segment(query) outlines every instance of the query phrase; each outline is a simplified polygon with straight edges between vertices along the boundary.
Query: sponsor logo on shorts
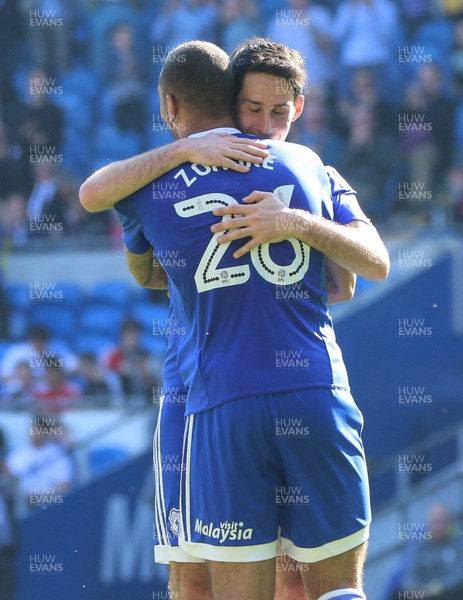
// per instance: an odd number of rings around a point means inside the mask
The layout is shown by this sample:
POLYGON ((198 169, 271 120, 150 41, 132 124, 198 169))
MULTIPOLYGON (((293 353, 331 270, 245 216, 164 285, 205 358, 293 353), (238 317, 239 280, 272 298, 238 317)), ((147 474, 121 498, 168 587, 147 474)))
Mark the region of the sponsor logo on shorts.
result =
POLYGON ((205 525, 201 519, 196 519, 194 531, 203 535, 203 536, 219 540, 219 543, 222 544, 227 541, 235 541, 252 539, 253 532, 253 528, 245 528, 244 522, 228 521, 221 522, 217 525, 211 522, 205 525))

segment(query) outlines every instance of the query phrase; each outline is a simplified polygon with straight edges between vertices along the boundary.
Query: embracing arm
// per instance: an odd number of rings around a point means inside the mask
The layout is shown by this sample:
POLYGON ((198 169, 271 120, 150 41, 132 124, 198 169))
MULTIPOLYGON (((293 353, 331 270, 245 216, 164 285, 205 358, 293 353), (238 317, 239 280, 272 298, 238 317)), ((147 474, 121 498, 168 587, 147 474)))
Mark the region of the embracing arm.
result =
POLYGON ((124 246, 125 254, 129 270, 136 281, 143 287, 153 289, 168 289, 167 276, 165 272, 156 260, 153 254, 153 249, 151 248, 146 252, 142 254, 136 254, 131 252, 124 246))
POLYGON ((247 173, 250 167, 235 161, 245 161, 253 163, 261 163, 268 154, 265 143, 258 141, 226 134, 211 133, 202 137, 181 139, 160 148, 152 149, 142 154, 109 164, 92 174, 81 186, 79 192, 80 201, 84 208, 90 212, 99 212, 113 207, 119 201, 125 198, 184 162, 189 162, 212 166, 220 166, 247 173))
POLYGON ((326 277, 326 283, 327 303, 330 305, 351 300, 354 296, 356 284, 356 275, 340 266, 325 256, 324 261, 326 277))
POLYGON ((130 272, 140 286, 153 289, 167 289, 167 276, 156 257, 152 246, 150 242, 145 236, 138 222, 128 216, 116 208, 115 211, 117 216, 121 222, 123 230, 122 235, 123 245, 127 264, 130 272))
POLYGON ((342 225, 298 209, 292 211, 289 229, 289 235, 316 249, 342 267, 369 280, 381 280, 386 278, 389 272, 390 264, 388 253, 374 226, 361 221, 353 221, 345 225, 342 225))
POLYGON ((212 226, 211 230, 215 232, 230 231, 219 238, 219 244, 247 237, 253 238, 233 254, 238 258, 260 244, 281 241, 290 237, 294 237, 320 252, 340 266, 369 280, 382 280, 388 275, 390 264, 388 253, 376 229, 373 225, 360 221, 352 221, 345 226, 302 210, 290 209, 271 193, 255 191, 243 200, 249 205, 233 205, 215 210, 214 214, 220 216, 234 214, 237 218, 223 221, 212 226), (283 214, 285 227, 280 226, 283 220, 283 214))

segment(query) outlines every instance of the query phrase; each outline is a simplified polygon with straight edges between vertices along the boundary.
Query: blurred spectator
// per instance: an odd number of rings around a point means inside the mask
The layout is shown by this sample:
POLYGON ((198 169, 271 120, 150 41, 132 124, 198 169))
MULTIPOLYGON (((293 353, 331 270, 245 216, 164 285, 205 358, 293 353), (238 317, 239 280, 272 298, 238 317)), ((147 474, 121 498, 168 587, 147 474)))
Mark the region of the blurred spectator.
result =
POLYGON ((343 0, 336 13, 332 30, 339 47, 339 59, 341 70, 340 77, 341 89, 346 87, 350 78, 350 72, 353 68, 366 67, 374 69, 376 85, 382 85, 381 92, 386 92, 388 84, 388 63, 397 51, 399 24, 397 7, 389 0, 343 0))
POLYGON ((89 16, 92 29, 92 67, 101 75, 107 63, 108 51, 110 44, 110 34, 112 29, 117 25, 122 23, 133 26, 139 34, 137 21, 139 21, 138 8, 142 2, 135 0, 90 0, 91 11, 89 16))
MULTIPOLYGON (((50 234, 62 230, 62 215, 50 212, 50 207, 57 190, 57 183, 55 169, 53 164, 48 162, 39 162, 34 165, 33 173, 34 175, 34 184, 30 195, 28 201, 27 211, 30 222, 30 230, 31 236, 37 237, 41 237, 45 234, 50 234), (46 218, 45 215, 52 215, 46 218), (51 227, 52 223, 55 226, 51 227)), ((61 213, 61 207, 59 209, 61 213)))
POLYGON ((78 387, 72 382, 64 368, 64 364, 60 357, 54 357, 52 362, 49 360, 45 365, 44 379, 38 383, 34 395, 34 403, 38 409, 51 413, 55 413, 75 407, 81 397, 78 387))
POLYGON ((257 0, 224 0, 221 11, 220 18, 220 26, 221 30, 220 37, 220 45, 227 53, 231 54, 234 49, 245 40, 261 33, 261 27, 259 24, 259 16, 260 8, 257 0))
POLYGON ((59 76, 69 67, 70 61, 72 34, 74 23, 74 3, 70 0, 20 0, 23 22, 27 24, 25 28, 30 46, 31 61, 35 66, 45 70, 53 77, 59 76))
POLYGON ((52 84, 43 71, 36 70, 31 73, 29 81, 30 91, 25 104, 18 104, 16 108, 17 136, 17 142, 20 148, 20 155, 24 165, 22 176, 19 179, 19 185, 24 188, 27 184, 27 190, 30 194, 28 212, 34 214, 41 214, 43 207, 51 198, 56 188, 53 171, 54 160, 59 160, 59 147, 63 138, 64 121, 61 109, 50 101, 48 96, 61 89, 52 84), (33 179, 31 183, 31 172, 33 179))
POLYGON ((455 84, 455 91, 460 95, 463 91, 463 19, 459 19, 455 24, 454 35, 454 41, 451 56, 451 62, 453 79, 455 84))
POLYGON ((121 384, 118 375, 115 373, 103 368, 98 362, 95 354, 91 352, 85 352, 80 355, 79 360, 79 366, 77 370, 77 374, 80 388, 84 399, 97 404, 102 403, 116 405, 121 405, 122 391, 121 384))
MULTIPOLYGON (((50 176, 51 168, 38 167, 34 181, 31 168, 47 162, 51 167, 75 152, 86 157, 83 161, 71 161, 65 166, 79 177, 92 165, 101 165, 114 147, 114 158, 141 151, 156 142, 146 134, 146 115, 159 109, 152 87, 155 74, 152 67, 161 67, 169 50, 179 43, 196 38, 218 42, 229 51, 244 37, 264 33, 301 51, 307 62, 309 94, 319 95, 320 85, 329 89, 322 103, 308 96, 306 114, 295 123, 292 139, 303 140, 319 150, 324 161, 337 154, 337 137, 350 138, 350 111, 363 104, 373 110, 377 129, 387 137, 397 136, 396 117, 391 114, 391 105, 401 103, 404 111, 414 104, 413 91, 408 92, 406 104, 403 91, 409 74, 431 65, 397 65, 398 45, 428 44, 434 61, 434 42, 440 47, 441 34, 450 21, 441 14, 457 19, 463 0, 267 0, 166 0, 152 4, 142 0, 91 0, 75 3, 70 0, 5 0, 0 2, 0 44, 6 50, 0 60, 0 123, 0 195, 3 201, 11 192, 11 219, 6 209, 0 219, 1 243, 18 247, 25 241, 20 194, 30 195, 29 212, 35 215, 52 215, 65 234, 93 237, 96 243, 107 244, 115 232, 120 247, 120 236, 109 212, 91 216, 82 209, 76 195, 76 185, 68 174, 50 176), (83 57, 91 45, 91 66, 70 72, 70 51, 79 41, 83 57), (88 128, 98 132, 95 140, 80 147, 76 140, 88 128), (111 124, 128 133, 119 148, 106 130, 117 131, 111 124), (88 80, 105 85, 101 112, 93 102, 99 87, 88 80), (75 123, 71 114, 79 102, 89 107, 75 123), (28 73, 27 90, 20 90, 23 74, 28 73), (106 118, 105 130, 94 117, 106 118), (330 100, 334 95, 342 98, 340 105, 330 100), (69 115, 74 127, 68 127, 64 115, 69 115), (132 139, 134 151, 127 148, 132 139)), ((401 147, 416 144, 410 156, 406 155, 406 168, 412 172, 427 170, 429 186, 441 187, 450 165, 458 159, 453 152, 453 138, 463 139, 455 125, 453 100, 445 92, 450 82, 458 96, 463 89, 463 25, 455 20, 455 39, 450 61, 443 63, 445 78, 439 74, 418 74, 414 83, 422 97, 418 107, 432 127, 428 141, 438 152, 418 149, 425 141, 408 135, 401 137, 401 147)), ((27 243, 38 244, 43 238, 29 232, 27 243)), ((69 241, 47 235, 45 240, 69 241)), ((161 141, 161 131, 154 136, 161 141)))
POLYGON ((3 431, 0 428, 0 598, 3 600, 13 600, 14 596, 15 582, 15 570, 14 561, 18 545, 16 520, 14 514, 14 482, 11 475, 7 474, 4 465, 4 459, 7 453, 6 439, 3 431))
POLYGON ((304 58, 308 75, 309 91, 312 85, 325 85, 331 83, 336 78, 335 57, 335 44, 332 33, 333 27, 333 16, 324 6, 311 0, 286 0, 282 10, 276 11, 272 21, 268 28, 268 34, 271 39, 284 44, 299 51, 304 58))
POLYGON ((18 58, 17 50, 23 27, 21 21, 16 0, 3 0, 0 3, 0 78, 3 82, 8 73, 15 69, 18 58))
POLYGON ((435 11, 435 4, 434 0, 399 0, 402 17, 407 28, 408 39, 413 39, 415 33, 418 27, 423 23, 431 19, 435 11))
POLYGON ((0 115, 1 127, 6 130, 8 139, 12 141, 17 141, 15 136, 17 132, 18 124, 18 106, 20 103, 17 93, 13 86, 11 73, 5 75, 0 86, 0 115))
POLYGON ((18 126, 18 139, 27 155, 31 155, 31 148, 42 148, 46 147, 56 154, 63 139, 65 122, 62 109, 52 102, 53 95, 62 95, 63 89, 54 77, 50 77, 43 69, 33 69, 30 73, 27 82, 28 89, 25 95, 25 104, 17 107, 20 117, 20 122, 18 126))
POLYGON ((134 319, 126 319, 122 325, 120 342, 118 347, 111 350, 103 357, 103 365, 119 374, 124 394, 129 397, 139 398, 148 403, 152 401, 152 389, 160 384, 159 366, 143 346, 141 337, 142 331, 140 324, 134 319))
MULTIPOLYGON (((10 313, 10 309, 5 289, 4 276, 1 267, 0 269, 0 340, 5 340, 8 336, 8 328, 10 313)), ((0 387, 1 385, 1 379, 0 381, 0 387)))
POLYGON ((438 159, 438 151, 432 133, 432 123, 425 116, 426 106, 425 99, 418 85, 411 83, 406 90, 405 103, 400 111, 399 132, 399 143, 403 158, 408 169, 408 179, 421 185, 424 190, 431 190, 434 179, 434 175, 438 159))
POLYGON ((460 528, 451 516, 448 508, 444 505, 436 504, 431 507, 428 514, 429 539, 419 541, 411 551, 407 551, 401 562, 406 561, 405 568, 402 564, 400 580, 395 580, 395 590, 389 594, 389 600, 396 600, 404 597, 408 593, 418 592, 425 598, 435 600, 461 600, 463 596, 463 563, 461 559, 463 555, 463 536, 460 528))
MULTIPOLYGON (((62 171, 58 171, 53 179, 53 193, 49 201, 42 207, 42 214, 48 217, 49 221, 53 220, 62 225, 63 233, 70 233, 71 228, 77 223, 72 214, 76 200, 78 203, 78 191, 76 179, 72 174, 62 171)), ((74 232, 77 234, 79 233, 78 227, 74 232)), ((32 213, 36 215, 41 213, 32 213)))
POLYGON ((325 94, 320 90, 316 88, 311 88, 310 92, 306 98, 303 112, 301 116, 294 124, 291 131, 291 140, 309 147, 320 156, 325 164, 334 164, 339 162, 341 154, 342 142, 340 137, 332 131, 329 119, 329 113, 325 94), (297 137, 293 137, 295 128, 298 132, 297 137))
POLYGON ((14 448, 8 452, 5 458, 5 471, 16 479, 19 504, 20 508, 27 506, 34 507, 48 505, 59 502, 61 495, 68 491, 75 482, 75 469, 67 447, 65 429, 62 424, 57 418, 42 414, 37 414, 30 420, 29 433, 29 443, 14 448))
MULTIPOLYGON (((98 236, 104 236, 108 233, 111 220, 111 213, 108 211, 92 214, 88 213, 82 206, 79 200, 78 191, 78 183, 76 178, 71 172, 63 171, 58 171, 54 180, 54 190, 49 199, 44 205, 42 212, 45 221, 59 225, 59 229, 67 236, 73 235, 81 237, 84 236, 90 240, 98 239, 98 236)), ((50 233, 56 230, 50 226, 50 233)))
POLYGON ((12 344, 5 353, 0 364, 0 376, 4 382, 9 382, 14 378, 17 365, 21 363, 27 363, 32 370, 35 382, 43 380, 45 369, 47 365, 54 365, 61 364, 69 373, 76 369, 77 363, 75 356, 67 351, 58 344, 54 343, 51 347, 49 332, 45 327, 39 326, 34 326, 29 329, 28 340, 12 344))
POLYGON ((111 33, 111 42, 104 74, 105 84, 111 99, 111 103, 114 107, 116 124, 121 131, 132 131, 143 132, 145 125, 145 104, 144 97, 146 93, 146 84, 143 72, 141 59, 135 47, 134 29, 126 24, 118 24, 111 33))
MULTIPOLYGON (((358 106, 362 106, 371 111, 375 118, 378 128, 383 132, 391 131, 391 125, 395 117, 391 105, 384 99, 379 94, 378 88, 371 70, 366 68, 353 69, 351 83, 346 95, 340 96, 337 108, 340 117, 348 124, 352 113, 358 106)), ((345 131, 345 126, 341 128, 345 131)))
POLYGON ((26 197, 19 193, 11 192, 5 198, 0 206, 0 246, 6 254, 10 248, 25 248, 29 240, 29 223, 27 217, 27 204, 26 197))
POLYGON ((6 382, 2 388, 0 398, 0 405, 13 409, 31 407, 37 390, 37 382, 34 377, 29 361, 24 361, 16 364, 14 371, 10 379, 6 382))
POLYGON ((163 58, 177 45, 190 40, 202 40, 217 43, 218 39, 219 17, 219 10, 218 3, 214 0, 165 0, 163 7, 151 26, 151 38, 154 46, 153 51, 163 58))
POLYGON ((463 17, 463 0, 440 0, 444 14, 453 17, 463 17))
POLYGON ((399 113, 399 131, 400 145, 409 170, 409 179, 422 185, 424 190, 430 190, 434 189, 439 179, 443 177, 453 160, 453 136, 455 125, 455 103, 445 92, 441 73, 437 65, 430 63, 421 65, 416 73, 416 79, 407 87, 405 103, 399 113))
POLYGON ((451 167, 447 175, 444 185, 441 198, 441 203, 445 208, 449 216, 448 220, 449 222, 453 221, 460 224, 463 224, 463 166, 460 162, 451 167))
POLYGON ((392 139, 386 134, 379 132, 372 110, 364 106, 359 106, 351 111, 350 126, 350 133, 342 152, 342 157, 337 166, 340 172, 348 174, 349 182, 356 191, 362 203, 362 207, 370 218, 377 219, 383 219, 389 211, 389 204, 386 197, 386 185, 390 170, 390 159, 393 153, 392 139))
POLYGON ((29 153, 26 155, 23 148, 17 143, 10 140, 6 128, 0 120, 0 196, 3 198, 14 191, 20 191, 28 194, 32 187, 32 175, 30 165, 29 153))

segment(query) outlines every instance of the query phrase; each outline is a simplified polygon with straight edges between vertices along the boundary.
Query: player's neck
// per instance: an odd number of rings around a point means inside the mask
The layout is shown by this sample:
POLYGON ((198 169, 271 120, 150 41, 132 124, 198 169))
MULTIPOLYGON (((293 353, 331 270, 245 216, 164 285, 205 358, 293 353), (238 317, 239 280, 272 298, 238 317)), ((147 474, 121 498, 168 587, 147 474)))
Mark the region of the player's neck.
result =
POLYGON ((216 118, 212 119, 201 119, 189 120, 188 122, 184 123, 184 127, 181 132, 181 137, 187 137, 193 134, 212 129, 223 127, 236 127, 231 118, 232 117, 224 117, 219 119, 216 118))

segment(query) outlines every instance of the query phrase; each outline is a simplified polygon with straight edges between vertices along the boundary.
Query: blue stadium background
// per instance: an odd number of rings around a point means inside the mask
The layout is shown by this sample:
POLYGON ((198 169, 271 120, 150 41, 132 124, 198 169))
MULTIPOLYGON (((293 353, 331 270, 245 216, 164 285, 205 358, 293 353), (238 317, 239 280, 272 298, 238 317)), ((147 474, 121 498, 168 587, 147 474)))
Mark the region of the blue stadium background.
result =
MULTIPOLYGON (((178 43, 191 39, 208 39, 231 51, 243 38, 266 34, 296 47, 305 54, 309 80, 304 116, 295 124, 290 139, 311 146, 358 190, 360 203, 380 231, 391 253, 391 276, 381 284, 359 280, 354 300, 332 308, 336 329, 348 368, 354 395, 365 416, 364 436, 370 469, 375 522, 366 571, 366 587, 370 600, 386 600, 388 584, 409 547, 397 534, 399 522, 425 522, 430 507, 441 501, 449 508, 461 536, 463 438, 463 1, 376 0, 384 17, 348 23, 345 10, 353 0, 286 1, 240 0, 115 1, 95 0, 5 0, 0 5, 0 213, 1 279, 0 362, 15 345, 26 341, 31 325, 46 326, 53 357, 70 355, 78 368, 63 371, 66 404, 53 413, 67 426, 67 446, 77 473, 62 504, 30 510, 22 506, 8 482, 0 486, 3 496, 16 507, 15 551, 5 551, 16 582, 15 600, 66 598, 166 598, 166 570, 152 563, 152 476, 150 445, 156 414, 167 321, 166 294, 142 290, 129 278, 122 254, 119 224, 111 213, 88 215, 78 203, 78 186, 97 168, 171 141, 160 115, 155 85, 166 54, 178 43), (139 387, 127 385, 108 357, 120 344, 122 325, 129 317, 139 322, 140 372, 151 371, 139 387), (99 396, 92 395, 79 361, 84 354, 94 357, 106 386, 99 396), (405 474, 399 467, 400 456, 417 457, 431 467, 426 475, 405 474), (56 572, 38 575, 29 567, 36 559, 52 561, 56 572), (365 37, 357 25, 368 22, 374 29, 365 37)), ((0 426, 4 439, 1 459, 25 443, 33 412, 54 396, 51 389, 26 388, 22 379, 8 378, 2 373, 0 392, 0 426)))

